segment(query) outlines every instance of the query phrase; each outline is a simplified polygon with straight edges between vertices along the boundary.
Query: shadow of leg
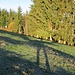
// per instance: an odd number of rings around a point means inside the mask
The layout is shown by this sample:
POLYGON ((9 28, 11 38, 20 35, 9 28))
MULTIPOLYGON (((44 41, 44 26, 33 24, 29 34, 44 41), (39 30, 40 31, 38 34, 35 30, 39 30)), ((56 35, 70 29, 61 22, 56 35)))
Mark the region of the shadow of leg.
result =
POLYGON ((49 63, 48 58, 45 47, 44 46, 43 50, 45 57, 46 63, 46 67, 48 72, 51 72, 49 63))
POLYGON ((37 64, 39 68, 40 58, 39 60, 40 49, 38 49, 37 52, 37 64))

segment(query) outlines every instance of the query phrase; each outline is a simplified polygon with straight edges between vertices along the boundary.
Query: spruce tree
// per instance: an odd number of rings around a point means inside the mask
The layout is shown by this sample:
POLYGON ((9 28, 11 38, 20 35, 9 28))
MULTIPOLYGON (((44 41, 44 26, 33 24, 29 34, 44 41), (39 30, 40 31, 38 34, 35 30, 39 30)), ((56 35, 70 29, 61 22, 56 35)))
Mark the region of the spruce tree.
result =
POLYGON ((18 16, 17 14, 18 20, 18 32, 21 33, 21 29, 22 23, 22 11, 21 7, 18 7, 18 16))

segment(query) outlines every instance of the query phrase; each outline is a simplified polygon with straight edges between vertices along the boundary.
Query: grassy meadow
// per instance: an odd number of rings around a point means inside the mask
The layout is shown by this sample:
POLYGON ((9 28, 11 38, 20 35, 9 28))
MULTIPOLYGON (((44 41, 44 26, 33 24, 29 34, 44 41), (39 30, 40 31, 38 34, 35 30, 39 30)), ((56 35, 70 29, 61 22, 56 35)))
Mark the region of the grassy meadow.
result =
POLYGON ((53 42, 37 39, 33 37, 27 36, 24 35, 11 32, 3 31, 5 30, 0 30, 0 75, 75 75, 75 47, 73 46, 69 46, 60 44, 53 42))

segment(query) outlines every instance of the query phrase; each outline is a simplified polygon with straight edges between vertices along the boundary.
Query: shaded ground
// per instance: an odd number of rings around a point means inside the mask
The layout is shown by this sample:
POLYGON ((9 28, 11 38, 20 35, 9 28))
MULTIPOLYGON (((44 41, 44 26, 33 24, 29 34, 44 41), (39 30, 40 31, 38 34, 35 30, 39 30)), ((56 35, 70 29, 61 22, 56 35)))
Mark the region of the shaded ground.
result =
MULTIPOLYGON (((65 51, 61 51, 60 48, 58 51, 57 47, 58 48, 63 45, 58 46, 60 45, 55 43, 50 42, 42 41, 44 40, 37 39, 30 37, 19 34, 14 33, 10 32, 2 31, 1 29, 0 34, 0 75, 75 75, 75 56, 74 56, 71 54, 65 53, 65 51), (57 48, 55 48, 56 46, 57 48)), ((63 47, 65 47, 66 48, 65 44, 63 47)), ((61 48, 63 49, 65 48, 61 48)), ((73 48, 74 50, 74 47, 73 48)))
POLYGON ((40 68, 35 64, 37 63, 30 62, 30 61, 26 59, 22 59, 21 56, 22 55, 16 54, 16 53, 5 50, 4 51, 1 47, 0 50, 0 75, 43 75, 43 72, 45 75, 45 70, 41 68, 40 68))

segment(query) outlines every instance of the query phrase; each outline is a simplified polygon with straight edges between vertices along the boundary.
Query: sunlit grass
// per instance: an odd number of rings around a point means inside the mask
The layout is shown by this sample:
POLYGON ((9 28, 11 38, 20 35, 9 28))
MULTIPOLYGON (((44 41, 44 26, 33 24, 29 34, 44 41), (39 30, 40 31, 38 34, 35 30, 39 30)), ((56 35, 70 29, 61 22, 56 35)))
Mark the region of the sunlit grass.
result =
POLYGON ((0 31, 0 67, 1 65, 0 70, 2 70, 0 73, 2 73, 2 75, 75 75, 75 47, 73 46, 69 46, 56 43, 55 43, 48 41, 42 40, 27 36, 19 34, 18 34, 4 31, 0 31), (48 66, 46 65, 46 61, 48 65, 49 63, 50 70, 52 71, 48 72, 47 73, 48 66), (38 57, 37 59, 37 55, 39 58, 39 63, 37 63, 38 57), (37 51, 39 50, 39 55, 37 51), (6 70, 4 69, 9 68, 6 70), (7 64, 6 65, 6 66, 3 65, 7 64), (38 66, 39 64, 39 68, 38 66), (9 73, 10 72, 12 73, 9 73))

